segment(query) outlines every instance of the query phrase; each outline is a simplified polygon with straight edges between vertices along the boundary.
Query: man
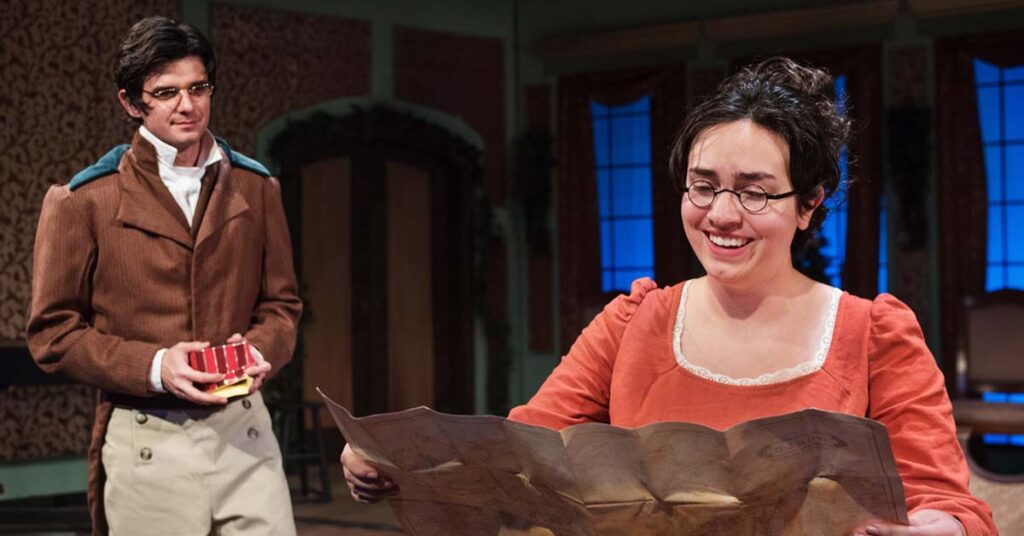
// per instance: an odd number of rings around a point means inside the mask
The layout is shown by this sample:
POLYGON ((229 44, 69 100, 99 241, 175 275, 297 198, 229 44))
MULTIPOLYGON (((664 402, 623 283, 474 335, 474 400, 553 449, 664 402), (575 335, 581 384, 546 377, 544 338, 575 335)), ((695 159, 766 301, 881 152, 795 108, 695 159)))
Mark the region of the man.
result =
POLYGON ((101 389, 89 454, 90 500, 95 534, 168 534, 294 534, 295 529, 281 457, 258 389, 271 371, 280 369, 292 356, 300 307, 278 183, 262 165, 235 152, 208 131, 216 69, 215 52, 197 29, 160 16, 136 22, 121 44, 115 67, 118 97, 127 114, 140 125, 130 145, 119 146, 63 186, 53 186, 45 196, 36 237, 31 311, 27 331, 30 350, 40 367, 101 389), (248 395, 230 400, 202 391, 196 384, 218 382, 224 375, 198 372, 188 366, 187 353, 211 345, 246 340, 253 346, 257 364, 246 370, 255 379, 248 395))

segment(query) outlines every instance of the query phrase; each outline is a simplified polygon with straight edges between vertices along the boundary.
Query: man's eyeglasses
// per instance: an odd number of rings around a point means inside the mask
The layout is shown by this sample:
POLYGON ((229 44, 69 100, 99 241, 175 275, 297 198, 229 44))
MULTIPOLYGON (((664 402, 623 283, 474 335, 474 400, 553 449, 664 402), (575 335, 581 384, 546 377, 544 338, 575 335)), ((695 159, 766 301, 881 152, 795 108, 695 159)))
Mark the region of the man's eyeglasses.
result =
POLYGON ((700 208, 707 208, 713 204, 718 194, 725 192, 735 195, 739 200, 742 207, 750 213, 757 213, 765 209, 769 201, 789 197, 796 194, 796 190, 780 194, 769 194, 761 187, 755 184, 749 185, 738 191, 727 189, 716 189, 710 182, 703 180, 697 180, 683 188, 692 204, 700 208))
POLYGON ((201 99, 212 95, 214 90, 214 85, 208 82, 196 83, 186 88, 172 88, 174 87, 163 88, 153 91, 141 90, 145 93, 149 95, 158 101, 168 103, 179 97, 182 91, 186 91, 194 99, 201 99))

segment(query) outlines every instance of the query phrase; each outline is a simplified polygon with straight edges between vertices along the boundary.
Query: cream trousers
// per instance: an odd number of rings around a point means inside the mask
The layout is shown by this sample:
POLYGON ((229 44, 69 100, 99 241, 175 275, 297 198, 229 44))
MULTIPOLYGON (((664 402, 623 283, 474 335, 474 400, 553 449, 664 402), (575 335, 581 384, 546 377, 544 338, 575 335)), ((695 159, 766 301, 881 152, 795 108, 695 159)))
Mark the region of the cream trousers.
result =
POLYGON ((113 412, 102 449, 102 461, 106 474, 104 503, 111 536, 130 535, 295 535, 295 529, 289 492, 283 471, 281 455, 272 431, 270 417, 259 392, 233 401, 217 410, 140 410, 116 407, 113 412))

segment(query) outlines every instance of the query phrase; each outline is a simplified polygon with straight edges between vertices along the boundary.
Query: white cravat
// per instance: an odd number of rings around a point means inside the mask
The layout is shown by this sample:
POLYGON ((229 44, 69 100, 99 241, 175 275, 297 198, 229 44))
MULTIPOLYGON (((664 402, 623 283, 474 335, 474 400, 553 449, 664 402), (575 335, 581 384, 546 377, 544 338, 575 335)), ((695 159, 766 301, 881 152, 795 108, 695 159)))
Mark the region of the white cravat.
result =
MULTIPOLYGON (((189 167, 175 166, 174 162, 178 152, 176 148, 161 140, 142 125, 139 130, 140 134, 156 148, 158 160, 159 176, 184 214, 191 227, 202 184, 202 180, 207 168, 222 159, 223 153, 215 142, 210 144, 210 149, 204 162, 197 167, 189 167)), ((212 136, 208 132, 204 136, 212 136)))

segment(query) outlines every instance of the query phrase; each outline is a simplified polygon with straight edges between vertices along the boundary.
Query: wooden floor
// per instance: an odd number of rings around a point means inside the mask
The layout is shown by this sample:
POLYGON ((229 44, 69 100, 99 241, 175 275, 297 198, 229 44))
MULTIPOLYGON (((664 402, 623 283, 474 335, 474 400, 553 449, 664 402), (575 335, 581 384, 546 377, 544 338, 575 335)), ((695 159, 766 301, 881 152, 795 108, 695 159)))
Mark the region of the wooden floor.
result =
POLYGON ((391 536, 404 534, 394 517, 389 506, 385 503, 366 505, 354 502, 349 495, 342 476, 340 463, 334 463, 331 471, 334 500, 330 503, 304 502, 297 497, 293 506, 298 536, 391 536))
MULTIPOLYGON (((298 536, 396 536, 404 534, 386 503, 367 505, 356 503, 349 495, 343 479, 340 463, 331 464, 330 471, 334 498, 331 502, 316 502, 297 497, 294 490, 298 488, 298 479, 290 477, 293 490, 293 508, 298 536)), ((6 515, 0 508, 0 534, 7 535, 42 536, 87 536, 89 532, 89 519, 82 497, 79 505, 36 513, 28 510, 19 512, 17 516, 6 515)), ((314 480, 314 485, 320 484, 314 480)))

